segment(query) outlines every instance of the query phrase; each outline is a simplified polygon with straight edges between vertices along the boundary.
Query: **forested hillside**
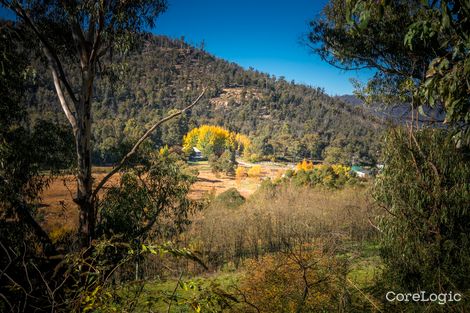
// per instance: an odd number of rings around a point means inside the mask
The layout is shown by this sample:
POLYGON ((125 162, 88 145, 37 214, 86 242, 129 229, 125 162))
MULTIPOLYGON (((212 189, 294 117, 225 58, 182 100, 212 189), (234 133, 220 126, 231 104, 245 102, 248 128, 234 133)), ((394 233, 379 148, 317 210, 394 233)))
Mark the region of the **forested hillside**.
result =
MULTIPOLYGON (((252 139, 255 153, 252 159, 275 158, 297 160, 305 158, 318 159, 327 159, 332 162, 351 163, 372 163, 376 162, 381 125, 380 121, 362 108, 344 104, 341 99, 329 97, 321 88, 313 88, 287 81, 282 77, 275 77, 250 69, 246 70, 236 64, 219 59, 204 51, 203 47, 198 48, 188 45, 183 41, 160 36, 148 36, 140 48, 126 56, 115 56, 117 77, 103 76, 97 79, 93 113, 94 125, 93 131, 94 149, 93 157, 95 163, 111 163, 116 161, 128 145, 141 135, 145 128, 158 118, 175 108, 181 108, 195 98, 202 87, 207 87, 205 99, 184 116, 165 125, 151 137, 154 145, 181 145, 183 135, 191 128, 205 124, 219 125, 234 131, 247 135, 252 139)), ((30 82, 27 100, 33 122, 36 118, 64 119, 48 73, 40 61, 36 61, 34 78, 30 82)))

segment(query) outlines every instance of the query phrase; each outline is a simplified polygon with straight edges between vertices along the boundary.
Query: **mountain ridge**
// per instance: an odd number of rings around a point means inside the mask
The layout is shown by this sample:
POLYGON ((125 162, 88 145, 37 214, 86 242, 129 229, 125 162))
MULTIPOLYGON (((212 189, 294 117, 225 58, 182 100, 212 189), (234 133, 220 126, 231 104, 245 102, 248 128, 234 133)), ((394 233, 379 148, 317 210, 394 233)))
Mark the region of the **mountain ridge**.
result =
MULTIPOLYGON (((293 160, 305 158, 326 158, 334 148, 342 150, 341 155, 336 155, 337 161, 346 162, 353 157, 363 163, 374 163, 377 158, 380 133, 383 129, 382 122, 362 108, 355 108, 326 94, 322 88, 315 88, 287 81, 251 68, 247 70, 232 62, 228 62, 180 40, 161 36, 148 35, 140 49, 123 58, 118 59, 114 65, 120 78, 119 83, 100 77, 96 80, 93 112, 94 126, 93 136, 94 148, 93 156, 96 163, 112 163, 118 159, 122 150, 154 121, 174 109, 183 107, 196 97, 202 86, 207 89, 206 98, 184 116, 163 126, 150 139, 154 145, 179 145, 183 136, 189 129, 205 124, 214 124, 243 133, 251 137, 260 157, 271 157, 275 152, 277 157, 293 160)), ((43 116, 66 123, 56 98, 49 74, 41 64, 37 61, 37 80, 30 83, 26 100, 31 116, 38 118, 43 116)))

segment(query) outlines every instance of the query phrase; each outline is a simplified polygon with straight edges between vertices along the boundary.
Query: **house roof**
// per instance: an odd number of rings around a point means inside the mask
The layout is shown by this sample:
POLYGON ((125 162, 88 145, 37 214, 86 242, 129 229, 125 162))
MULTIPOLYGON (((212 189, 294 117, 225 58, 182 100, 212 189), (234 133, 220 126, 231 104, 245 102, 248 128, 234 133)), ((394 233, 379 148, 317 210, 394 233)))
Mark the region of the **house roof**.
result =
POLYGON ((351 170, 356 172, 359 171, 364 171, 364 169, 360 166, 355 165, 351 167, 351 170))
POLYGON ((201 150, 197 149, 199 148, 193 147, 193 151, 196 153, 201 153, 201 150))
POLYGON ((364 168, 360 166, 359 166, 356 165, 351 167, 351 171, 353 171, 357 173, 361 173, 368 174, 371 172, 369 170, 364 168))

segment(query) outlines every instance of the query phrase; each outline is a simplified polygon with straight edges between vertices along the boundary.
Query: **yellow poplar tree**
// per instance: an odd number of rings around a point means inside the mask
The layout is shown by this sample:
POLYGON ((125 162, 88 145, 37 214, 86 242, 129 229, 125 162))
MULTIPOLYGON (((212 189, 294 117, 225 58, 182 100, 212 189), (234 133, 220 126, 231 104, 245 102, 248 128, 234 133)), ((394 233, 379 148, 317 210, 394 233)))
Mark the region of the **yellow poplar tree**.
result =
POLYGON ((210 125, 204 125, 193 129, 186 134, 183 139, 183 150, 190 153, 194 146, 201 151, 203 155, 207 157, 214 154, 220 156, 225 150, 236 151, 240 153, 246 152, 251 145, 251 141, 247 136, 226 130, 223 127, 210 125))

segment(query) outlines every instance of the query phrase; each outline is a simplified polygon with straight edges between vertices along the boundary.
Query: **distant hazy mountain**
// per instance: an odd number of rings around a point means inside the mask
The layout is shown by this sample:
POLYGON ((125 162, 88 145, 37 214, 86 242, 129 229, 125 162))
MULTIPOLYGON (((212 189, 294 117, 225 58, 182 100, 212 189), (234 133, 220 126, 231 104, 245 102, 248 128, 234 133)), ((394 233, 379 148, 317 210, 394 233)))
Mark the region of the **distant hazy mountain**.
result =
POLYGON ((418 119, 421 124, 434 124, 432 123, 440 124, 444 120, 445 114, 444 110, 440 107, 432 108, 425 106, 423 111, 425 115, 421 114, 417 109, 413 110, 411 109, 411 105, 407 103, 398 104, 390 106, 387 106, 379 104, 367 104, 356 96, 352 95, 343 95, 334 97, 340 100, 352 107, 356 108, 358 107, 384 121, 394 124, 405 124, 412 121, 414 119, 418 119))

